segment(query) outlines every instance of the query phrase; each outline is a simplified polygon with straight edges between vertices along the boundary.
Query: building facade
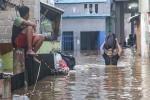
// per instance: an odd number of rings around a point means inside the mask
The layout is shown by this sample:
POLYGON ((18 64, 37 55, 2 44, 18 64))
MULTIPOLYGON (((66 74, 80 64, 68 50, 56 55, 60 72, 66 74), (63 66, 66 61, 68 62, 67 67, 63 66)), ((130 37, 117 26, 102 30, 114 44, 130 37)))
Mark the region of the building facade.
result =
POLYGON ((150 1, 148 0, 139 0, 139 11, 141 15, 140 16, 140 27, 141 31, 140 29, 141 35, 141 57, 144 59, 148 60, 149 63, 150 53, 150 1))
POLYGON ((101 35, 102 38, 105 34, 106 36, 107 31, 109 31, 109 27, 110 25, 108 20, 106 20, 110 17, 111 13, 111 0, 56 0, 55 2, 55 6, 60 8, 64 10, 64 13, 62 17, 62 46, 62 50, 67 51, 93 50, 97 50, 99 48, 97 43, 99 40, 101 35))
POLYGON ((129 22, 128 23, 128 19, 131 15, 131 14, 128 10, 128 4, 129 0, 114 0, 112 4, 111 13, 111 22, 113 23, 112 26, 112 30, 115 34, 116 33, 118 39, 121 44, 123 45, 125 41, 125 38, 129 37, 127 36, 132 33, 131 30, 131 26, 129 22))
MULTIPOLYGON (((30 19, 37 22, 38 23, 39 23, 40 17, 40 13, 37 12, 40 12, 40 4, 39 0, 10 0, 6 2, 5 3, 5 7, 3 10, 1 7, 0 12, 0 43, 10 43, 11 41, 11 34, 13 33, 11 33, 13 21, 18 14, 17 12, 16 14, 15 6, 24 4, 25 5, 29 6, 30 8, 30 19)), ((38 25, 37 29, 39 32, 39 24, 36 25, 38 25)))

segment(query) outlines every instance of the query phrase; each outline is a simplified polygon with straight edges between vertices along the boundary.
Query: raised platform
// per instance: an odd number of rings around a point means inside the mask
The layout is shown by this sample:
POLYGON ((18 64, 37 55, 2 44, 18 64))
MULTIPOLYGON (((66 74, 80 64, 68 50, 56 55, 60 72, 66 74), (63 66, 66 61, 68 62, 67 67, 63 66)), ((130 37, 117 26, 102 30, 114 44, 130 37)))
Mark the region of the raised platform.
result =
MULTIPOLYGON (((38 63, 34 61, 32 56, 27 56, 29 57, 25 57, 25 71, 21 73, 14 75, 11 79, 11 83, 12 91, 16 89, 20 88, 24 86, 25 80, 27 80, 27 84, 30 85, 34 84, 36 80, 39 67, 39 63, 38 63)), ((55 74, 51 71, 54 70, 54 59, 53 54, 39 54, 39 59, 43 59, 41 66, 40 74, 38 80, 39 80, 49 75, 55 74), (47 65, 48 65, 51 67, 49 69, 48 67, 47 65), (46 65, 45 63, 48 63, 46 65)))

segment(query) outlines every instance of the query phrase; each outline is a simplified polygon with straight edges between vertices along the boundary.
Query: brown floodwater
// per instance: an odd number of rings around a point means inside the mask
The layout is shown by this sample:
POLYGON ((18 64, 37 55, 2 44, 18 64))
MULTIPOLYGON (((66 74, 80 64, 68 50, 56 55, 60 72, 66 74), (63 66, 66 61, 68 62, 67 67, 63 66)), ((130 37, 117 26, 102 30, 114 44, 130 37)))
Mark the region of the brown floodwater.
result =
MULTIPOLYGON (((32 94, 23 95, 25 92, 25 88, 14 91, 13 96, 14 94, 14 99, 12 100, 149 100, 150 96, 150 67, 149 62, 148 60, 144 60, 139 57, 134 55, 134 51, 130 49, 125 49, 123 54, 121 58, 120 58, 117 66, 105 66, 103 61, 100 56, 94 55, 78 55, 77 64, 74 71, 71 71, 68 75, 64 76, 49 76, 38 82, 35 90, 33 94, 31 95, 32 94)), ((31 86, 27 92, 31 92, 33 90, 33 86, 31 86)))

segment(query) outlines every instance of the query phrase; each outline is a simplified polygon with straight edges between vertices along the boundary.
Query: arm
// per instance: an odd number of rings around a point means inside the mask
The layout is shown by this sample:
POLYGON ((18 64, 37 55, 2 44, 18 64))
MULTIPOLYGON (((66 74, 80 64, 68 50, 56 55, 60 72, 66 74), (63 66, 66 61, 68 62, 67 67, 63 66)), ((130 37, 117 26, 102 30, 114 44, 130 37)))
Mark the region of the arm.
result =
POLYGON ((14 21, 14 25, 18 27, 22 26, 20 27, 30 26, 34 26, 32 27, 36 28, 36 24, 30 21, 31 20, 26 20, 20 17, 17 17, 14 21))
POLYGON ((103 46, 104 48, 105 41, 104 41, 100 48, 101 55, 105 54, 104 53, 103 46))
POLYGON ((122 48, 119 43, 118 40, 116 40, 118 49, 118 55, 121 56, 122 50, 122 48))
POLYGON ((36 24, 34 23, 29 20, 24 20, 23 18, 22 24, 24 25, 36 27, 36 24))
POLYGON ((36 24, 33 22, 29 20, 24 20, 23 18, 22 25, 25 26, 32 26, 34 30, 35 32, 36 30, 36 24))

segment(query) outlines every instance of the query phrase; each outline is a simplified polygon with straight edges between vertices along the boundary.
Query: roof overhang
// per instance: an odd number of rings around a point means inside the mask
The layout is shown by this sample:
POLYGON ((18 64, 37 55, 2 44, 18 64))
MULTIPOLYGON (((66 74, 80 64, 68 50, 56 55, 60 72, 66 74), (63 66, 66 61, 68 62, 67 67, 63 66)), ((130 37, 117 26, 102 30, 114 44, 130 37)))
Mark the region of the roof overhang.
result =
POLYGON ((115 2, 127 2, 131 0, 129 0, 115 0, 115 2))
POLYGON ((135 15, 129 18, 129 22, 139 21, 140 17, 140 14, 136 14, 138 15, 135 15))
POLYGON ((62 15, 64 11, 62 9, 55 7, 52 5, 46 4, 48 3, 40 2, 40 6, 41 8, 40 13, 42 14, 49 19, 52 20, 62 15))
POLYGON ((54 3, 59 4, 74 4, 87 3, 100 3, 107 2, 107 0, 59 0, 54 3))

